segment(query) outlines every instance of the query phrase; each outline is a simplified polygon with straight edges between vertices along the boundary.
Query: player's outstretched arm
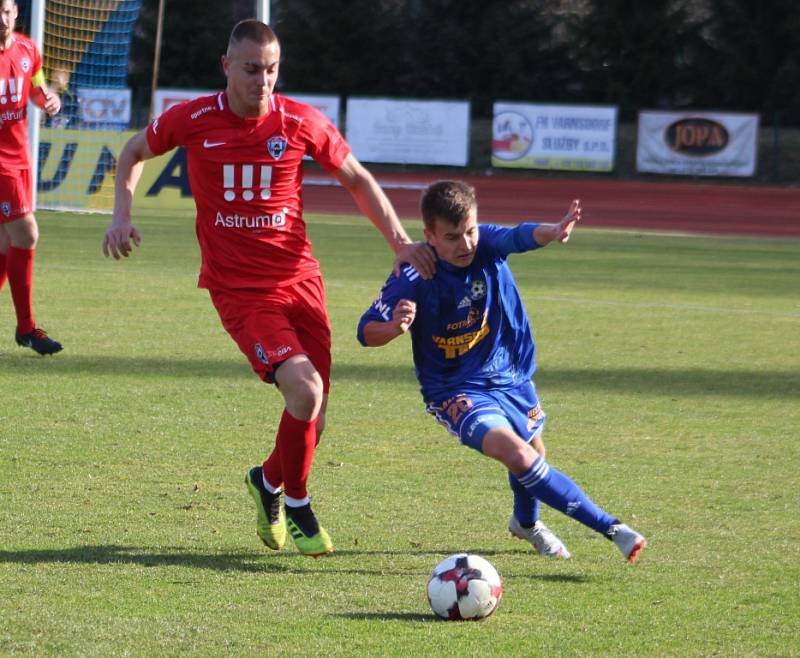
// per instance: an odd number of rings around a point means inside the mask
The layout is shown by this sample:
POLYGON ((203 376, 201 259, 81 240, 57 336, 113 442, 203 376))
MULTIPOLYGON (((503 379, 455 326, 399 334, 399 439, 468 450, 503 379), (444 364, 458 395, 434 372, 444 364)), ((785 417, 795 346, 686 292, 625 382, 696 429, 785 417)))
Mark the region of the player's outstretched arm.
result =
POLYGON ((581 201, 575 198, 572 202, 566 214, 560 222, 552 224, 539 224, 534 231, 533 236, 536 241, 539 245, 544 246, 555 240, 563 244, 567 242, 576 223, 581 220, 582 212, 581 201))
POLYGON ((131 214, 134 193, 143 170, 144 161, 154 156, 148 145, 145 131, 141 131, 130 139, 122 149, 117 166, 115 182, 115 197, 112 221, 105 234, 102 247, 106 258, 110 255, 117 259, 121 257, 128 257, 132 250, 131 239, 136 247, 141 243, 140 233, 132 223, 131 214))
POLYGON ((380 347, 408 331, 416 316, 416 303, 410 300, 401 299, 394 308, 392 318, 387 321, 371 321, 364 325, 363 330, 364 341, 368 347, 380 347))
POLYGON ((335 175, 344 188, 350 192, 359 208, 370 220, 383 235, 396 255, 393 271, 398 275, 400 263, 410 263, 425 280, 431 278, 435 272, 435 257, 430 247, 425 242, 413 242, 403 228, 390 201, 370 172, 350 153, 335 175))

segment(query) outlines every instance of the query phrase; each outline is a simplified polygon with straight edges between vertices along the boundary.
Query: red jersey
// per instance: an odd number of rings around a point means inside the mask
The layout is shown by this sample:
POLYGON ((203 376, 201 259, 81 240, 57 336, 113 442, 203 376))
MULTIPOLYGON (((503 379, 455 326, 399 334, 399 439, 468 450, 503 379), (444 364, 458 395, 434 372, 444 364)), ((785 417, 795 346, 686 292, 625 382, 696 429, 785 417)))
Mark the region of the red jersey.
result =
POLYGON ((197 209, 196 230, 202 257, 199 288, 268 288, 289 285, 320 274, 319 263, 313 256, 302 215, 303 158, 307 153, 329 171, 338 170, 351 151, 341 134, 321 112, 310 106, 275 94, 271 96, 269 114, 258 118, 241 118, 229 109, 226 93, 201 97, 170 108, 148 127, 146 134, 149 147, 154 154, 161 154, 181 145, 186 149, 189 178, 197 209))
POLYGON ((31 79, 42 70, 41 56, 34 42, 27 37, 14 33, 9 47, 0 51, 0 118, 2 122, 0 129, 0 168, 15 170, 31 168, 28 143, 27 118, 27 105, 31 89, 31 79))

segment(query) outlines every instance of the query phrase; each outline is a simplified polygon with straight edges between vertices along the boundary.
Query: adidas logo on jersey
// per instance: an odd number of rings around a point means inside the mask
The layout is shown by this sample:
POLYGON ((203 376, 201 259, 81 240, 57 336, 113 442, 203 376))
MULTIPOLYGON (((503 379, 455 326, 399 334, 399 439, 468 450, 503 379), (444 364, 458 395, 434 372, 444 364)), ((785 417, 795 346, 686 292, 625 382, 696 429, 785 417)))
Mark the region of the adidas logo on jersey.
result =
POLYGON ((468 308, 466 307, 471 307, 472 303, 472 298, 468 295, 466 295, 459 303, 457 307, 459 309, 468 308))
POLYGON ((410 265, 406 265, 408 266, 402 268, 402 272, 410 282, 416 280, 419 276, 419 274, 415 268, 410 265))

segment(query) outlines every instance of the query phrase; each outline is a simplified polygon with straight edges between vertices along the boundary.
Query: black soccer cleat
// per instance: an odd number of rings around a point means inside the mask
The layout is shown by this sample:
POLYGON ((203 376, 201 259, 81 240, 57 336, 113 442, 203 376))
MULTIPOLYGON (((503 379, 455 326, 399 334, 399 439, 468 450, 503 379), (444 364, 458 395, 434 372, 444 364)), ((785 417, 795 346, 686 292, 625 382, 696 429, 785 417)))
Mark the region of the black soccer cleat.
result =
POLYGON ((50 338, 42 328, 35 327, 32 331, 23 335, 16 329, 15 336, 16 343, 20 346, 31 348, 40 355, 51 355, 61 351, 63 348, 62 344, 50 338))

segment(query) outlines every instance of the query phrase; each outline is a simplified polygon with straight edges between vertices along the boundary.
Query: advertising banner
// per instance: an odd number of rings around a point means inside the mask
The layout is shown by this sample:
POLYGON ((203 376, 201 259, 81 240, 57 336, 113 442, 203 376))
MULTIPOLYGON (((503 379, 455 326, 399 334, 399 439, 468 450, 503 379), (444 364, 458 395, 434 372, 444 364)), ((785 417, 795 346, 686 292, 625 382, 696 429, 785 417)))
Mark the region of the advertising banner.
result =
MULTIPOLYGON (((109 213, 113 208, 114 180, 113 176, 122 147, 135 132, 131 131, 101 131, 42 128, 40 134, 40 159, 37 192, 37 204, 40 208, 55 209, 79 209, 109 213)), ((189 184, 184 149, 177 149, 147 161, 136 191, 134 207, 138 209, 183 209, 191 213, 195 212, 189 184)))
POLYGON ((754 175, 756 166, 759 115, 742 113, 641 111, 639 115, 636 164, 638 172, 699 176, 727 176, 748 177, 754 175))
POLYGON ((468 162, 470 103, 463 101, 432 101, 356 98, 352 97, 347 100, 346 127, 347 139, 356 157, 364 162, 407 164, 466 166, 468 162))
POLYGON ((80 88, 78 92, 78 100, 80 119, 84 126, 101 126, 127 128, 130 122, 131 114, 131 92, 130 88, 120 89, 80 88))
POLYGON ((322 112, 336 127, 340 129, 340 96, 303 94, 296 94, 289 92, 285 93, 281 92, 281 95, 312 106, 322 112))
POLYGON ((580 171, 613 171, 616 149, 617 107, 510 103, 497 101, 494 105, 492 132, 492 153, 491 162, 493 167, 580 171))
MULTIPOLYGON (((155 93, 155 116, 159 116, 173 105, 202 96, 214 94, 216 90, 160 88, 155 93)), ((281 92, 282 95, 315 107, 328 117, 331 122, 338 128, 340 119, 340 97, 331 95, 301 94, 285 93, 281 92)))
POLYGON ((216 90, 200 89, 186 89, 160 88, 156 90, 153 103, 155 117, 158 117, 171 107, 185 101, 199 97, 213 94, 216 90))

